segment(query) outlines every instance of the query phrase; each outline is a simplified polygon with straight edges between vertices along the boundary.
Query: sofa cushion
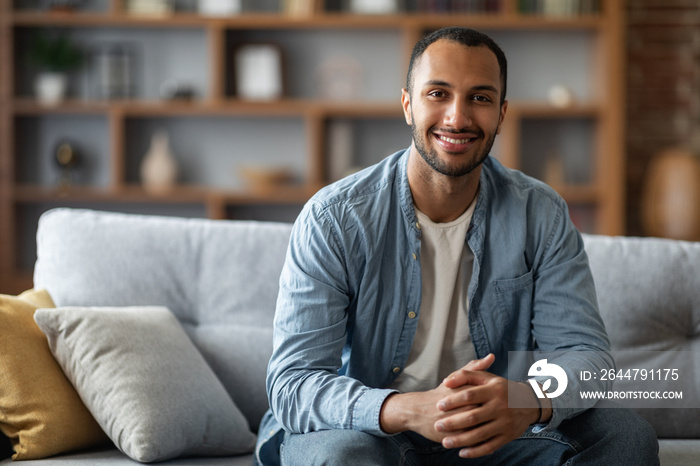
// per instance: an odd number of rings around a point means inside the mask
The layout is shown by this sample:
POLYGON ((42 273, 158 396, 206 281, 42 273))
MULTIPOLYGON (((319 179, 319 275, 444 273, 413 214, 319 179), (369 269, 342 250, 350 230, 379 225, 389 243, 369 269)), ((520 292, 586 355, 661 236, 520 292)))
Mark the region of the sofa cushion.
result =
POLYGON ((280 275, 291 230, 291 224, 244 221, 230 221, 134 215, 73 209, 54 209, 40 218, 37 240, 38 259, 34 275, 35 286, 47 288, 57 306, 108 306, 163 305, 173 312, 255 430, 268 406, 265 385, 266 368, 272 349, 272 324, 280 275))
POLYGON ((616 361, 619 367, 668 368, 682 368, 683 381, 676 389, 683 389, 685 397, 678 402, 678 409, 635 409, 648 420, 661 438, 700 438, 700 410, 697 405, 700 382, 700 358, 694 356, 700 353, 700 243, 651 238, 615 237, 584 235, 584 241, 596 287, 601 315, 609 335, 613 350, 625 350, 621 354, 626 360, 616 361))
POLYGON ((13 458, 17 460, 37 459, 65 452, 108 443, 108 439, 84 405, 51 353, 45 337, 34 321, 34 313, 38 307, 53 307, 52 299, 45 290, 30 290, 17 297, 0 294, 0 430, 10 438, 15 452, 13 458))
POLYGON ((165 307, 90 308, 82 307, 63 307, 54 309, 39 309, 35 314, 35 320, 48 339, 51 350, 89 409, 118 448, 131 458, 143 462, 161 461, 180 456, 214 456, 233 455, 252 451, 255 441, 247 422, 213 372, 189 339, 172 313, 165 307))

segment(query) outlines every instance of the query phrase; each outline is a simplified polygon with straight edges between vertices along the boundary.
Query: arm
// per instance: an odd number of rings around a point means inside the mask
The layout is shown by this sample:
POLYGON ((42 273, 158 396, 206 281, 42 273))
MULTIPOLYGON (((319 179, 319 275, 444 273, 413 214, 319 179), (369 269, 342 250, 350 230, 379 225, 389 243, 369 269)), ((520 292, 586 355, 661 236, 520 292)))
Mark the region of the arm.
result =
POLYGON ((273 413, 285 430, 298 433, 327 429, 353 429, 384 435, 379 426, 378 414, 385 398, 394 391, 370 388, 359 381, 339 374, 342 364, 342 352, 347 339, 348 310, 350 301, 344 251, 338 241, 336 227, 320 208, 311 203, 304 208, 293 229, 287 256, 280 280, 280 289, 275 316, 273 350, 268 369, 267 385, 269 402, 273 413))

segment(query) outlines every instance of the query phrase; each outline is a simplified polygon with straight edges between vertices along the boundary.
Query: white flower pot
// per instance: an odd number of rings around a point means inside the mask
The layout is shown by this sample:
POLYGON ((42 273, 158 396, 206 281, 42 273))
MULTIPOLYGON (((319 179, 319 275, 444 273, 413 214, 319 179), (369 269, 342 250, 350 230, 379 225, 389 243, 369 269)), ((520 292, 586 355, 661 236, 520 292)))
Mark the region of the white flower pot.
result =
POLYGON ((46 72, 38 75, 35 82, 35 90, 38 101, 44 105, 55 105, 61 102, 65 97, 67 86, 67 78, 65 74, 56 72, 46 72))

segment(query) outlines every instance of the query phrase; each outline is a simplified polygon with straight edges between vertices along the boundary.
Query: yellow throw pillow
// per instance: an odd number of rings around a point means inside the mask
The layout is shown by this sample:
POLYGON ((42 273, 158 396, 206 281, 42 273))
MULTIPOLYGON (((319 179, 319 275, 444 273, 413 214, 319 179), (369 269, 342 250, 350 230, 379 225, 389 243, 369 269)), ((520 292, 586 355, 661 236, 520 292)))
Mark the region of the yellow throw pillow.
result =
POLYGON ((54 308, 54 303, 46 290, 29 290, 18 296, 0 295, 0 431, 9 437, 15 452, 13 460, 36 459, 107 443, 108 439, 85 406, 50 351, 46 337, 34 321, 34 314, 37 308, 54 308))

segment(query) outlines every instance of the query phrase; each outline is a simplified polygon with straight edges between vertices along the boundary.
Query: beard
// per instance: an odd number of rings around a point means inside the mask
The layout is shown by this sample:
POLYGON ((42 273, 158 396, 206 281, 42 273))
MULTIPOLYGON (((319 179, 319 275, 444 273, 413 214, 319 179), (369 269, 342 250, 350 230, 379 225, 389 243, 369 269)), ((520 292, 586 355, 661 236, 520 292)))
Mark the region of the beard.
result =
POLYGON ((476 157, 471 159, 461 166, 452 167, 439 158, 437 151, 433 148, 429 149, 423 136, 417 129, 413 122, 411 128, 414 145, 421 156, 430 167, 437 172, 450 177, 460 177, 471 173, 484 162, 489 155, 495 140, 496 133, 493 133, 487 141, 483 149, 476 157))

